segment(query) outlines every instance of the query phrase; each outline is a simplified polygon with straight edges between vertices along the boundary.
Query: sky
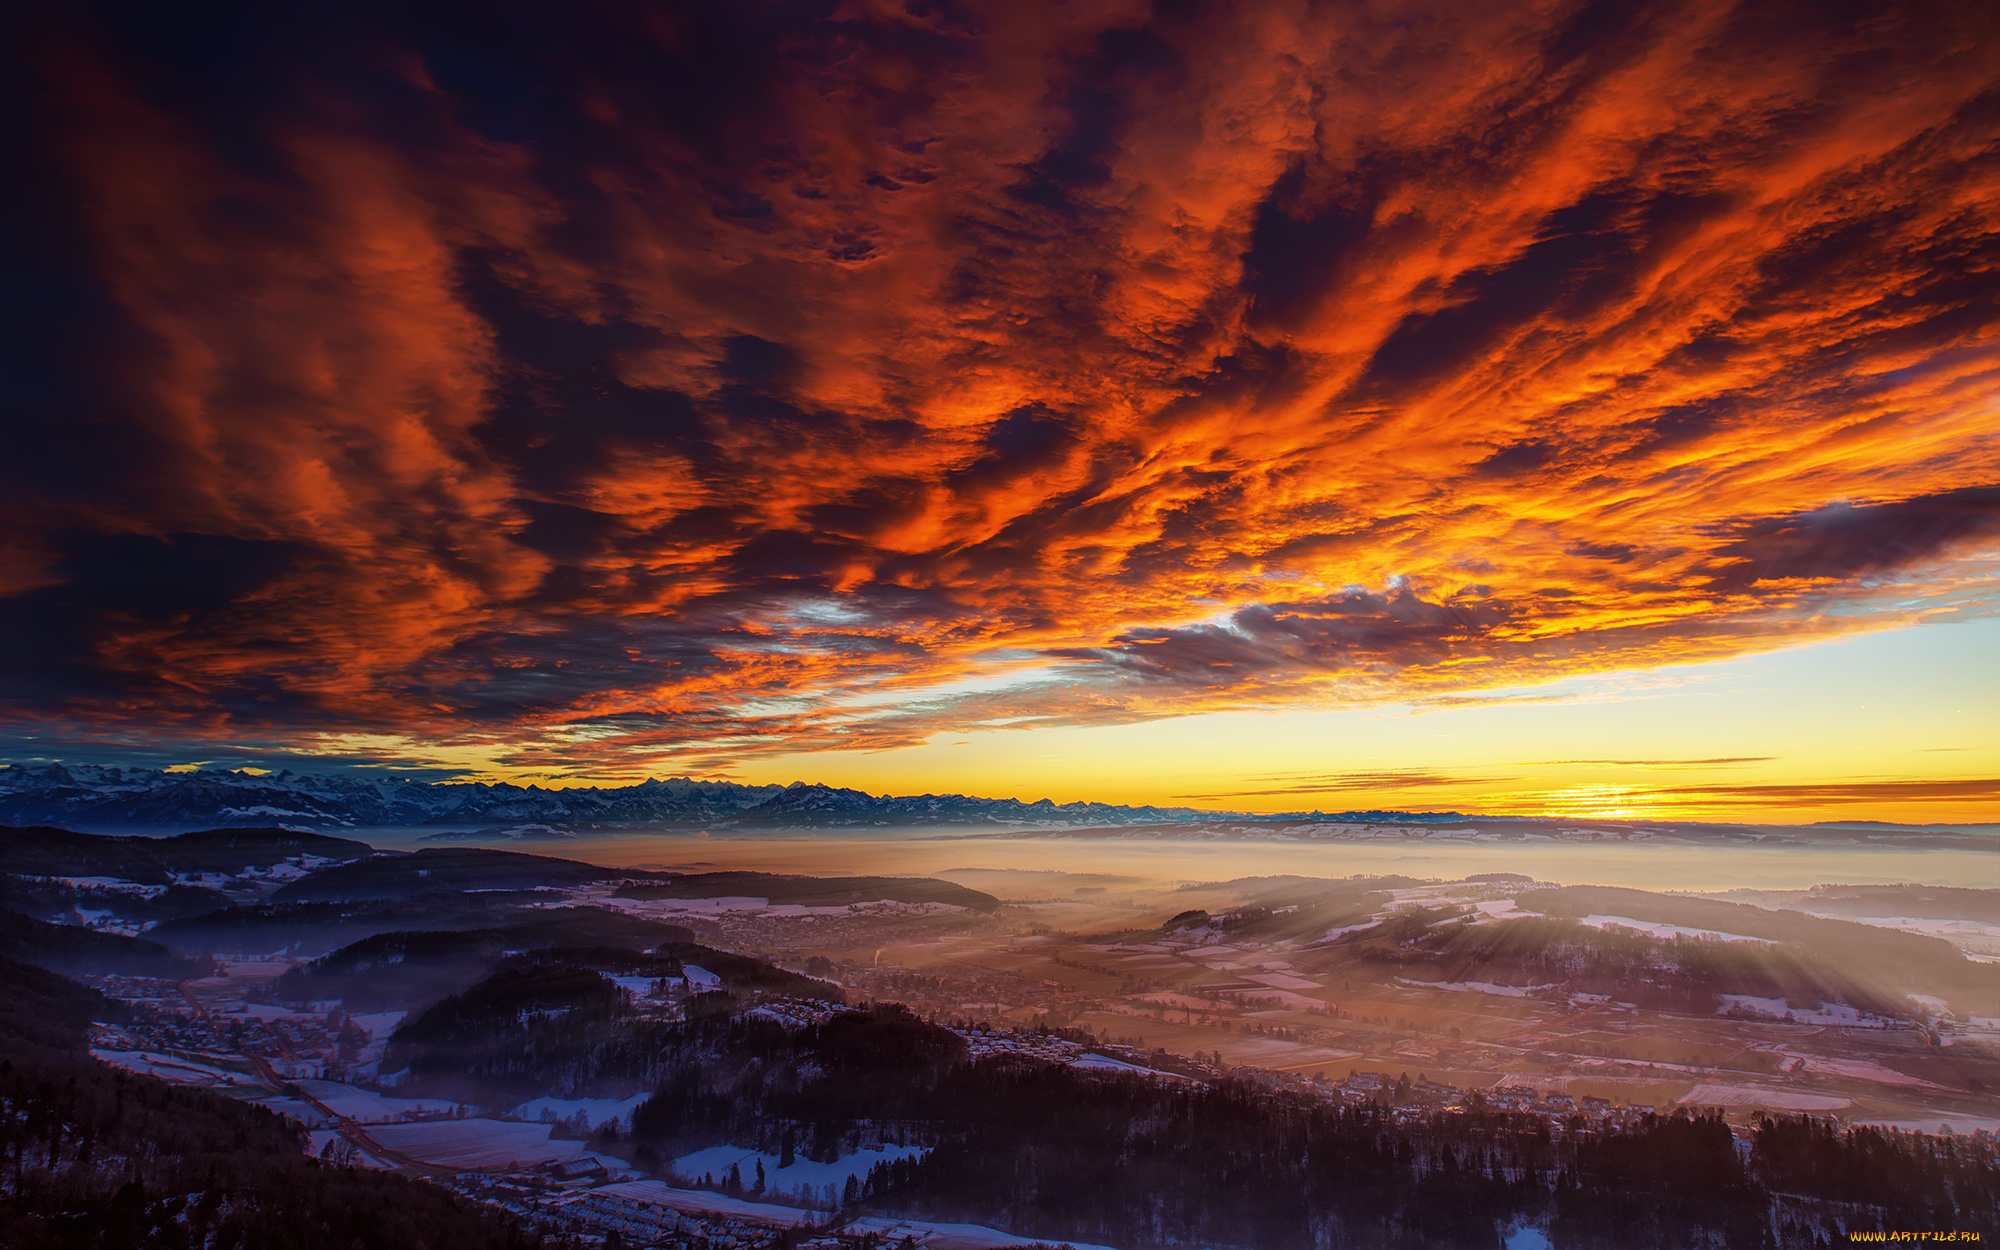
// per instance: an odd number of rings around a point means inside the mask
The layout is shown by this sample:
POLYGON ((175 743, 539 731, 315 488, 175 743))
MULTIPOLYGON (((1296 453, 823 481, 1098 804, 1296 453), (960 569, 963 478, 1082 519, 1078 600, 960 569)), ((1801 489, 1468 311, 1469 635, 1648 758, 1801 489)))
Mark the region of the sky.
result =
POLYGON ((1266 810, 1378 807, 1743 819, 2000 820, 2000 16, 1979 4, 1365 2, 500 3, 21 7, 8 22, 6 263, 7 455, 0 462, 0 760, 423 767, 469 777, 592 785, 668 774, 1266 810))

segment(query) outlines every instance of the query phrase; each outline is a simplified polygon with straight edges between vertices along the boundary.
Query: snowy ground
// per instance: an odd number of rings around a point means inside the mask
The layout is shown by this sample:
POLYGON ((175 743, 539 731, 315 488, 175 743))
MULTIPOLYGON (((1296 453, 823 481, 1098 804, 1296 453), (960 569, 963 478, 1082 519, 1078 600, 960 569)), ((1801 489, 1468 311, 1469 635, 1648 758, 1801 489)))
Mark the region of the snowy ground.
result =
POLYGON ((1942 1089, 1939 1085, 1871 1061, 1861 1060, 1825 1058, 1814 1056, 1807 1059, 1803 1070, 1813 1075, 1832 1076, 1896 1086, 1942 1089))
POLYGON ((878 1163, 921 1157, 926 1152, 920 1148, 887 1146, 880 1150, 865 1149, 844 1156, 832 1163, 818 1163, 798 1156, 789 1167, 780 1167, 780 1156, 720 1145, 674 1159, 671 1168, 676 1175, 691 1182, 706 1174, 721 1182, 734 1165, 746 1186, 754 1185, 757 1166, 760 1161, 765 1169, 766 1195, 815 1203, 824 1200, 830 1187, 836 1200, 850 1177, 861 1179, 878 1163))
POLYGON ((114 1067, 157 1077, 174 1083, 212 1087, 246 1086, 253 1087, 262 1086, 263 1082, 252 1075, 230 1071, 217 1067, 147 1051, 123 1051, 91 1049, 92 1056, 114 1067))
POLYGON ((1179 1074, 1160 1071, 1097 1054, 1087 1054, 1067 1062, 1069 1066, 1080 1069, 1115 1072, 1124 1072, 1152 1076, 1175 1081, 1190 1081, 1194 1079, 1179 1074))
POLYGON ((312 1128, 325 1128, 330 1122, 329 1118, 322 1112, 303 1100, 281 1096, 280 1097, 255 1099, 253 1104, 264 1106, 277 1113, 312 1128))
POLYGON ((1824 1112, 1840 1110, 1851 1106, 1851 1100, 1839 1097, 1809 1094, 1747 1085, 1732 1085, 1705 1083, 1697 1086, 1678 1100, 1681 1105, 1693 1107, 1743 1107, 1793 1111, 1824 1112))
POLYGON ((1599 929, 1618 927, 1642 932, 1661 940, 1669 940, 1679 937, 1737 942, 1750 942, 1770 945, 1769 940, 1750 936, 1657 922, 1647 922, 1619 916, 1591 914, 1582 918, 1580 924, 1599 929))
MULTIPOLYGON (((742 1217, 782 1227, 815 1222, 824 1217, 818 1212, 734 1198, 712 1192, 677 1189, 659 1181, 633 1181, 604 1186, 589 1191, 584 1197, 602 1195, 679 1210, 742 1217)), ((852 1222, 844 1231, 862 1234, 878 1232, 891 1244, 910 1234, 928 1250, 997 1250, 1001 1247, 1020 1247, 1032 1239, 980 1225, 899 1220, 888 1217, 862 1217, 852 1222)), ((1076 1250, 1109 1250, 1113 1248, 1081 1242, 1067 1242, 1076 1250)))
POLYGON ((522 1104, 508 1113, 524 1120, 540 1122, 543 1110, 551 1111, 557 1118, 571 1120, 580 1113, 588 1116, 588 1127, 600 1126, 613 1117, 629 1126, 632 1111, 650 1096, 642 1093, 623 1099, 564 1099, 544 1096, 522 1104))
MULTIPOLYGON (((447 1100, 394 1098, 339 1082, 323 1080, 303 1080, 296 1082, 300 1089, 341 1115, 363 1124, 389 1123, 401 1120, 410 1115, 436 1114, 442 1111, 457 1113, 462 1105, 447 1100)), ((464 1107, 468 1114, 475 1109, 464 1107)))
POLYGON ((470 1118, 370 1126, 366 1134, 384 1147, 433 1164, 462 1169, 519 1169, 550 1160, 568 1161, 589 1153, 586 1142, 550 1139, 550 1125, 470 1118))
POLYGON ((1851 1028, 1887 1028, 1888 1021, 1844 1004, 1821 1001, 1817 1008, 1791 1007, 1786 999, 1734 994, 1719 995, 1723 1003, 1717 1010, 1718 1015, 1748 1015, 1774 1020, 1788 1020, 1794 1023, 1851 1028))
POLYGON ((2000 942, 2000 926, 1968 920, 1897 916, 1851 917, 1859 923, 1940 937, 1947 939, 1989 944, 2000 942))
POLYGON ((1509 986, 1477 981, 1455 982, 1433 982, 1417 981, 1398 977, 1396 982, 1414 988, 1455 992, 1474 992, 1505 997, 1524 998, 1534 993, 1551 989, 1553 985, 1523 986, 1509 986))
POLYGON ((243 1014, 256 1019, 265 1021, 303 1019, 323 1021, 326 1013, 307 1010, 299 1010, 272 1004, 246 1002, 243 1006, 243 1014))
POLYGON ((393 1010, 381 1012, 353 1015, 349 1017, 355 1025, 369 1033, 374 1039, 385 1039, 402 1021, 408 1013, 402 1010, 393 1010))

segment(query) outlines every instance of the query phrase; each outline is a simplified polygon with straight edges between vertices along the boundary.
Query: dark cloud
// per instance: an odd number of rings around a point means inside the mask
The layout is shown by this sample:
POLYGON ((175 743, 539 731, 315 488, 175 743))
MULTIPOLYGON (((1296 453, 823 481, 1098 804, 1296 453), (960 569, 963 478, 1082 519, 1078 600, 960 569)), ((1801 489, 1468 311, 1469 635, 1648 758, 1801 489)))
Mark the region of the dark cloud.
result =
POLYGON ((1867 506, 1836 505, 1793 516, 1757 520, 1734 527, 1730 539, 1717 547, 1711 560, 1719 567, 1718 586, 1739 592, 1765 580, 1825 578, 1843 580, 1894 572, 1926 561, 1954 544, 2000 537, 2000 487, 1969 487, 1892 503, 1867 506))

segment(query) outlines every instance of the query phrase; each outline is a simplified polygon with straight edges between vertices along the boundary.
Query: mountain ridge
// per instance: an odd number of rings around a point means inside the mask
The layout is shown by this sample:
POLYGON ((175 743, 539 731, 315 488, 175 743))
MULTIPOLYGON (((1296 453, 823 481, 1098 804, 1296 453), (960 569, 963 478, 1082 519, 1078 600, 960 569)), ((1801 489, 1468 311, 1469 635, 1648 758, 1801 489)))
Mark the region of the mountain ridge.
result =
POLYGON ((748 829, 945 826, 993 827, 1109 827, 1229 820, 1341 819, 1433 823, 1469 819, 1464 813, 1356 812, 1255 813, 1176 807, 978 797, 957 794, 883 795, 811 782, 757 785, 682 777, 650 779, 630 786, 552 789, 501 782, 429 782, 398 776, 226 771, 171 772, 110 766, 54 764, 0 768, 0 824, 95 828, 203 828, 278 827, 303 831, 372 828, 701 823, 748 829))

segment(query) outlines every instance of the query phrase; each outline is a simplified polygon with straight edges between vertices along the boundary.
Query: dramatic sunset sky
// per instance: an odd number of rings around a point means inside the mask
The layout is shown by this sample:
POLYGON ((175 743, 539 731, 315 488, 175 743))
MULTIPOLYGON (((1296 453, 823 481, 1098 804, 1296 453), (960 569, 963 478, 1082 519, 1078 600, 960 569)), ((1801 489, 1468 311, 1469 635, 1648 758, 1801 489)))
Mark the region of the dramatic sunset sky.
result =
POLYGON ((0 474, 0 760, 439 769, 434 775, 577 784, 676 774, 1255 810, 1405 808, 1764 819, 2000 820, 2000 13, 1990 4, 1353 0, 493 4, 20 5, 9 22, 6 449, 0 474))

